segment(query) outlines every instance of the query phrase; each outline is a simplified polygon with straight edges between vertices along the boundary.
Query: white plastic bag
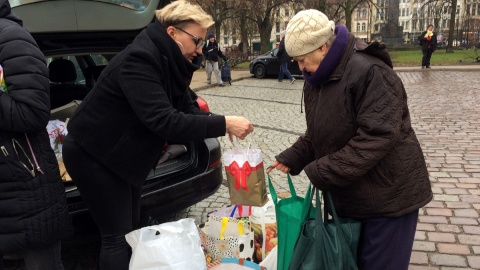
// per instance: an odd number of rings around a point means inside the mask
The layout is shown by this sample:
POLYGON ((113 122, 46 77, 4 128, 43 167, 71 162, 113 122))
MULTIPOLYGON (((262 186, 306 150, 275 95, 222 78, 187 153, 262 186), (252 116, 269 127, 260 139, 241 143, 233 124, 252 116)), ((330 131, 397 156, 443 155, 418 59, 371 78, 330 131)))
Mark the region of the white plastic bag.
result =
POLYGON ((271 269, 275 270, 277 269, 278 247, 279 246, 275 246, 266 257, 260 264, 260 266, 263 266, 267 268, 267 269, 271 269))
POLYGON ((130 232, 125 236, 128 243, 132 248, 132 254, 130 262, 129 269, 134 270, 167 270, 190 269, 197 269, 201 270, 206 269, 206 263, 198 231, 194 220, 190 218, 186 218, 175 222, 169 222, 158 225, 146 227, 130 232))

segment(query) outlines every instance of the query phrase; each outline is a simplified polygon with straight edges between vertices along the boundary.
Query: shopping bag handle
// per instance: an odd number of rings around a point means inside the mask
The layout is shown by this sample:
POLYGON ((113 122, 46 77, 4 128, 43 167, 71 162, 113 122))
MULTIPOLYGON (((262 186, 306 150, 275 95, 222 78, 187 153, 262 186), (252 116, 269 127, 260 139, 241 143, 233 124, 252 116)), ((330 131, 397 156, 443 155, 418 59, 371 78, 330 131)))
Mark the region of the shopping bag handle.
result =
MULTIPOLYGON (((221 224, 220 238, 221 240, 225 239, 224 234, 224 233, 229 222, 229 218, 227 217, 222 217, 221 224)), ((239 236, 246 234, 245 233, 243 225, 244 224, 242 220, 240 220, 237 222, 238 232, 239 236)))
MULTIPOLYGON (((272 183, 270 174, 267 174, 269 185, 269 190, 272 197, 272 199, 275 205, 277 205, 278 201, 278 197, 272 183)), ((293 185, 292 178, 291 180, 290 174, 287 173, 287 177, 290 191, 292 197, 297 197, 295 189, 293 185)), ((269 170, 267 169, 272 167, 271 166, 266 169, 269 170)))

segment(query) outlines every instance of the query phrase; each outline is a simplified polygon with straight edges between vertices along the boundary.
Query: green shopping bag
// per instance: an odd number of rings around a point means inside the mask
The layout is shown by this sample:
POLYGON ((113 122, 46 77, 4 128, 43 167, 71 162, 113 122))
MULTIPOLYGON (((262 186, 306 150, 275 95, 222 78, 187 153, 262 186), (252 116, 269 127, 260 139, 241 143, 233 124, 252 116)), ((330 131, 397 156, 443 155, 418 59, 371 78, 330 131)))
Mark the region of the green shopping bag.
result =
POLYGON ((274 202, 277 222, 277 227, 278 243, 277 247, 278 251, 277 264, 277 270, 287 270, 292 258, 294 247, 298 237, 302 225, 304 221, 302 210, 307 209, 308 205, 311 205, 310 198, 311 187, 309 186, 305 199, 296 195, 295 189, 289 174, 287 174, 291 197, 285 198, 279 201, 276 193, 271 181, 270 175, 268 174, 269 189, 271 194, 272 200, 274 202))
POLYGON ((322 221, 321 199, 318 189, 314 189, 312 196, 316 194, 316 218, 307 218, 308 213, 313 212, 311 204, 307 206, 309 208, 304 213, 305 222, 302 226, 301 232, 298 237, 289 269, 290 270, 332 269, 337 270, 358 270, 356 262, 357 256, 357 249, 359 241, 361 229, 361 223, 353 219, 345 218, 339 218, 336 213, 331 196, 326 192, 322 194, 330 207, 333 219, 328 220, 328 214, 327 207, 324 207, 324 213, 322 221))

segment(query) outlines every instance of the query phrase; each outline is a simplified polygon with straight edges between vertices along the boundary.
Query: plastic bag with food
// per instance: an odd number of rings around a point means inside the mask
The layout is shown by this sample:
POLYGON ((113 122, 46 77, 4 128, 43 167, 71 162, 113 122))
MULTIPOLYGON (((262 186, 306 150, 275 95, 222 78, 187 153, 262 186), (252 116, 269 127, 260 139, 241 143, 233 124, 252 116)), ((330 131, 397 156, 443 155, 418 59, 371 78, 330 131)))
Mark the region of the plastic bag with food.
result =
POLYGON ((278 243, 277 232, 277 223, 276 221, 275 206, 269 194, 267 203, 263 206, 259 207, 252 207, 252 212, 250 218, 251 225, 254 232, 254 242, 255 250, 253 258, 255 262, 259 263, 263 260, 278 243))

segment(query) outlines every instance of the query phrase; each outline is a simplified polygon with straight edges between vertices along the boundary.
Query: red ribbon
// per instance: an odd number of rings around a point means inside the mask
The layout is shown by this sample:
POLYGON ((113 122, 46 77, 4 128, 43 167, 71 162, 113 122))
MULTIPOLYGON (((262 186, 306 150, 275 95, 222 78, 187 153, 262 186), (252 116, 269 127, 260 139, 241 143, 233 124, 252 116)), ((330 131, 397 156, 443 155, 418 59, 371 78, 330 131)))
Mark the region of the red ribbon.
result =
POLYGON ((240 167, 236 161, 233 161, 230 165, 225 167, 228 172, 233 176, 235 177, 235 189, 237 190, 241 188, 246 191, 248 191, 247 181, 247 177, 251 174, 250 173, 256 170, 262 165, 263 165, 263 161, 256 166, 252 168, 246 160, 243 165, 240 167))

